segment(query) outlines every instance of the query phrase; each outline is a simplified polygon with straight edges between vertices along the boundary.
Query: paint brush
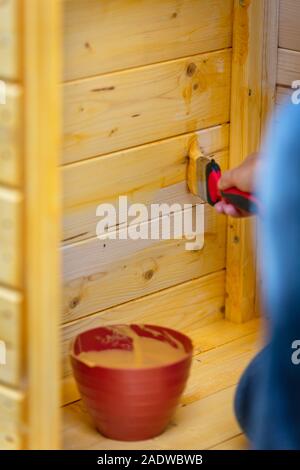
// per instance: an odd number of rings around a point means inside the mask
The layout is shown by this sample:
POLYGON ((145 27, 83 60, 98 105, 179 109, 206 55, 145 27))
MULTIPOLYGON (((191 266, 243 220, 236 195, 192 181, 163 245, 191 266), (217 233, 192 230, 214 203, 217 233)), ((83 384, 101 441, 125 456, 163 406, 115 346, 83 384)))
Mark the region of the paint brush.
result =
POLYGON ((222 200, 233 205, 238 209, 253 214, 257 213, 259 208, 259 203, 256 197, 250 193, 242 191, 235 187, 233 187, 223 190, 219 190, 218 186, 218 182, 221 177, 221 170, 219 165, 213 158, 209 158, 204 155, 196 140, 192 144, 190 148, 187 172, 187 182, 189 190, 194 194, 198 196, 205 202, 213 206, 218 202, 222 200))

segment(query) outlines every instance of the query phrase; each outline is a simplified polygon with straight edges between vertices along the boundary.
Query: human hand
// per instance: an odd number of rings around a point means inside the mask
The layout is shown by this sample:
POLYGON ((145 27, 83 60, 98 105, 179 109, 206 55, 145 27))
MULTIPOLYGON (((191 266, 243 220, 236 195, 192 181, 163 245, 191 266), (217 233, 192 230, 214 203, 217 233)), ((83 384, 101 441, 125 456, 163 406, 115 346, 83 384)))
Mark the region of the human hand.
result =
MULTIPOLYGON (((239 166, 225 172, 222 175, 218 183, 219 190, 224 190, 233 187, 246 192, 253 192, 254 186, 254 180, 257 168, 260 158, 258 153, 253 153, 246 158, 239 166)), ((223 199, 214 205, 217 212, 234 217, 244 217, 249 216, 252 214, 237 208, 223 199)))

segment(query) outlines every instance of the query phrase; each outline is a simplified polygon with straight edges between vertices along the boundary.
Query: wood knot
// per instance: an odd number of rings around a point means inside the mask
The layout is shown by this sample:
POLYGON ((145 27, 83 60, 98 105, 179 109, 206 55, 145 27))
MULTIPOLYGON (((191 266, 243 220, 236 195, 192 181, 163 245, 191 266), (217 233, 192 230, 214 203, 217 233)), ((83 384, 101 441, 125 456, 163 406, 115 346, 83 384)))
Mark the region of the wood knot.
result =
POLYGON ((147 280, 150 280, 153 276, 154 275, 154 271, 153 269, 149 269, 151 270, 147 270, 144 274, 144 278, 147 280))
POLYGON ((74 297, 70 302, 69 305, 70 309, 73 309, 77 307, 80 302, 80 298, 77 296, 78 297, 74 297))
POLYGON ((118 127, 116 127, 112 129, 109 133, 109 137, 113 135, 114 133, 118 131, 118 127))
POLYGON ((196 64, 194 63, 190 63, 187 67, 186 72, 187 76, 192 77, 194 74, 197 68, 196 64))

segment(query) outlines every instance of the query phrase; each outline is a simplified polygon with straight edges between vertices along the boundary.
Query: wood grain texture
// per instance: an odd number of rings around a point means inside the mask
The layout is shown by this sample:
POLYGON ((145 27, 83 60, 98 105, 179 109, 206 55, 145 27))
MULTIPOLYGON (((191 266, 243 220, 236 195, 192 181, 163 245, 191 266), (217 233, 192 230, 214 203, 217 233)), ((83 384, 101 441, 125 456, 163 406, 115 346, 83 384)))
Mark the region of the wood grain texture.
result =
MULTIPOLYGON (((236 0, 234 4, 233 46, 231 110, 230 139, 230 149, 229 166, 234 167, 238 165, 251 153, 259 150, 261 130, 261 124, 263 64, 263 41, 265 5, 263 0, 247 0, 243 2, 236 0)), ((249 218, 244 219, 232 218, 228 224, 227 251, 227 291, 226 314, 228 319, 238 322, 248 320, 254 316, 255 309, 256 268, 255 251, 254 222, 249 218)))
POLYGON ((280 0, 265 0, 264 5, 264 20, 263 43, 262 72, 262 111, 261 122, 262 132, 265 132, 275 104, 276 86, 277 73, 278 53, 279 18, 279 6, 280 0))
MULTIPOLYGON (((63 387, 64 403, 78 399, 78 392, 74 384, 74 380, 71 374, 68 354, 71 340, 82 331, 102 325, 121 323, 152 323, 178 329, 191 336, 193 341, 198 344, 199 331, 204 326, 221 318, 224 305, 224 297, 225 275, 224 270, 216 273, 178 285, 109 309, 79 320, 64 325, 62 330, 63 366, 63 387)), ((220 337, 216 336, 216 342, 220 337)), ((227 334, 230 334, 229 328, 227 334)))
POLYGON ((81 401, 64 408, 64 420, 65 424, 64 435, 64 448, 71 449, 107 450, 107 452, 111 450, 150 449, 160 450, 193 449, 208 449, 218 442, 227 440, 238 434, 240 430, 232 411, 232 404, 235 386, 220 391, 205 398, 185 406, 180 404, 166 431, 161 435, 149 440, 133 442, 123 442, 107 439, 100 435, 94 428, 81 401))
POLYGON ((295 50, 300 52, 300 33, 299 29, 300 17, 300 2, 297 0, 280 0, 279 32, 279 47, 287 49, 295 50))
POLYGON ((64 76, 66 80, 80 78, 103 73, 177 58, 194 54, 230 47, 231 43, 232 15, 232 0, 159 0, 126 1, 122 0, 89 0, 87 8, 87 0, 65 0, 64 5, 64 53, 65 57, 64 76))
POLYGON ((21 392, 1 386, 0 384, 0 450, 17 450, 23 448, 24 444, 24 436, 25 432, 24 423, 24 396, 21 392))
POLYGON ((23 297, 19 292, 0 287, 0 340, 5 342, 6 350, 6 364, 2 365, 0 363, 0 381, 15 386, 20 386, 22 358, 22 340, 21 335, 23 323, 22 317, 23 297))
POLYGON ((68 163, 134 146, 188 132, 228 122, 229 114, 231 51, 228 49, 171 61, 68 83, 64 85, 64 149, 63 162, 68 163))
POLYGON ((211 447, 210 450, 249 450, 250 445, 246 438, 244 434, 238 434, 238 435, 231 438, 220 443, 215 446, 211 447))
POLYGON ((22 145, 22 130, 21 123, 22 101, 22 90, 20 86, 7 83, 5 86, 6 90, 6 104, 4 105, 0 104, 0 182, 9 185, 19 187, 22 181, 22 163, 21 159, 22 145))
POLYGON ((194 356, 191 371, 191 376, 194 379, 189 381, 182 399, 182 403, 189 404, 201 399, 223 388, 233 385, 237 383, 245 367, 250 361, 258 349, 258 336, 257 332, 258 324, 257 320, 250 320, 247 324, 247 328, 237 330, 233 327, 229 332, 229 328, 232 324, 225 320, 219 320, 217 324, 213 323, 203 328, 197 344, 201 352, 194 356), (204 333, 205 337, 201 338, 204 333))
POLYGON ((19 0, 2 0, 0 3, 0 58, 1 56, 0 65, 0 79, 6 79, 15 80, 19 78, 20 74, 20 50, 19 46, 20 36, 20 23, 19 19, 20 13, 20 4, 19 0))
MULTIPOLYGON (((279 0, 265 0, 264 5, 264 21, 263 42, 262 65, 262 86, 261 123, 261 137, 263 139, 267 132, 270 120, 272 118, 275 107, 278 54, 279 6, 279 0)), ((258 248, 261 246, 259 239, 261 233, 260 220, 258 217, 256 220, 256 244, 257 250, 256 255, 257 259, 256 268, 255 309, 255 316, 262 314, 263 306, 261 295, 262 289, 262 281, 261 268, 263 260, 263 255, 258 248)))
MULTIPOLYGON (((187 240, 183 238, 168 240, 134 240, 128 239, 106 240, 92 239, 65 247, 63 251, 64 278, 63 305, 63 314, 62 318, 64 322, 73 320, 103 309, 200 276, 224 268, 225 264, 226 219, 218 216, 211 207, 206 205, 204 215, 205 224, 204 245, 200 251, 186 251, 187 240)), ((150 228, 151 222, 143 222, 150 228)))
POLYGON ((195 138, 206 155, 212 155, 221 163, 222 168, 226 167, 227 159, 226 151, 229 142, 229 124, 224 125, 164 140, 108 155, 103 156, 72 164, 62 167, 64 212, 63 217, 63 233, 64 243, 70 243, 95 236, 97 220, 96 209, 99 203, 110 203, 117 205, 119 195, 126 195, 128 199, 128 206, 132 203, 144 203, 149 207, 151 203, 196 203, 200 200, 188 192, 185 182, 186 178, 187 158, 190 146, 195 138))
POLYGON ((153 439, 141 442, 122 443, 104 438, 94 428, 82 402, 78 401, 64 408, 63 412, 64 426, 64 447, 72 449, 104 449, 108 450, 117 449, 203 449, 221 446, 237 449, 244 446, 245 442, 240 438, 241 434, 233 415, 232 402, 235 385, 242 371, 253 356, 257 349, 257 335, 258 323, 255 319, 243 325, 236 325, 220 319, 198 329, 197 342, 198 353, 194 356, 190 378, 179 407, 167 430, 161 435, 153 439), (227 330, 227 334, 222 336, 223 329, 227 330))
POLYGON ((278 49, 278 63, 277 78, 277 82, 279 86, 284 86, 291 87, 293 80, 299 80, 300 74, 300 52, 293 51, 282 49, 278 49))
POLYGON ((13 287, 21 287, 22 283, 22 200, 23 198, 21 193, 16 190, 11 190, 0 186, 0 282, 13 287))
POLYGON ((60 341, 58 328, 60 309, 60 260, 58 247, 61 236, 60 229, 60 195, 61 191, 58 166, 61 146, 61 106, 61 100, 59 84, 61 77, 61 22, 62 6, 60 1, 27 0, 23 2, 24 22, 24 98, 25 168, 26 180, 25 203, 25 236, 26 318, 27 394, 26 398, 28 426, 28 437, 26 445, 28 449, 57 449, 60 445, 59 373, 59 360, 60 341))
POLYGON ((276 105, 277 109, 286 104, 289 99, 290 101, 290 97, 293 90, 291 88, 287 87, 277 86, 276 89, 276 105))

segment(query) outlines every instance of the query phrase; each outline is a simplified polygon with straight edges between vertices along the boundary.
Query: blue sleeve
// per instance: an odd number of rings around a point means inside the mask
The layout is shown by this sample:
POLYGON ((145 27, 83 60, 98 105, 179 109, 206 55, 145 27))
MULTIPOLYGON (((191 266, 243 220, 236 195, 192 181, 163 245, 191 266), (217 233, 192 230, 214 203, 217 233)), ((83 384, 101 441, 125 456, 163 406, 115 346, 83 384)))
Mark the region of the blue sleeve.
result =
POLYGON ((289 104, 280 112, 277 121, 270 128, 266 142, 263 169, 260 173, 258 189, 264 209, 261 224, 261 264, 263 276, 263 293, 269 325, 269 343, 264 360, 262 377, 258 385, 256 405, 252 423, 254 430, 254 447, 258 449, 300 449, 300 366, 292 362, 292 345, 295 340, 300 339, 300 105, 289 104))

